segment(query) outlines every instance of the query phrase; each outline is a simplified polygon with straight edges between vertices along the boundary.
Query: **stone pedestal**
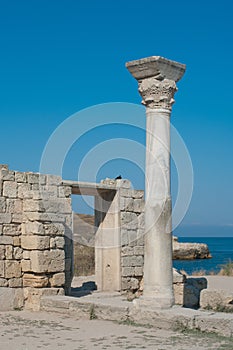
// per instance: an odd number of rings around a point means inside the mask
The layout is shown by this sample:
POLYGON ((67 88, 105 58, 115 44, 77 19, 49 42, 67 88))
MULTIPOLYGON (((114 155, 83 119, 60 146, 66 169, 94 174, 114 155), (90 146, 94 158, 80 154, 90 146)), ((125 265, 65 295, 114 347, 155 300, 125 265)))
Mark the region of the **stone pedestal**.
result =
POLYGON ((171 214, 172 210, 170 190, 170 116, 175 92, 177 91, 176 82, 182 78, 185 70, 185 65, 157 56, 147 58, 126 63, 126 67, 137 80, 139 85, 139 92, 143 98, 142 102, 146 107, 147 122, 146 133, 146 159, 145 186, 146 190, 145 217, 145 241, 144 264, 144 294, 138 304, 151 307, 167 308, 171 307, 174 303, 172 268, 172 251, 171 214))

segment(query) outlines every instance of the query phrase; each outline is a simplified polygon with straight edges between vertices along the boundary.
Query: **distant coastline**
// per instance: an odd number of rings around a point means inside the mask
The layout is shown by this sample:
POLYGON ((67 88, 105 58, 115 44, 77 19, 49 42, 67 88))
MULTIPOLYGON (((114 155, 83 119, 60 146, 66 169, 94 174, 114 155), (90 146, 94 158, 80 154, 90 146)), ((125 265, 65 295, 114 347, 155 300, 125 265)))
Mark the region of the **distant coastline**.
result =
POLYGON ((215 272, 220 272, 220 265, 224 264, 231 260, 233 261, 233 237, 179 237, 179 242, 188 242, 205 243, 208 245, 212 258, 210 259, 201 259, 188 261, 184 260, 173 260, 173 266, 179 270, 185 270, 189 275, 196 271, 205 270, 208 272, 214 271, 215 272))

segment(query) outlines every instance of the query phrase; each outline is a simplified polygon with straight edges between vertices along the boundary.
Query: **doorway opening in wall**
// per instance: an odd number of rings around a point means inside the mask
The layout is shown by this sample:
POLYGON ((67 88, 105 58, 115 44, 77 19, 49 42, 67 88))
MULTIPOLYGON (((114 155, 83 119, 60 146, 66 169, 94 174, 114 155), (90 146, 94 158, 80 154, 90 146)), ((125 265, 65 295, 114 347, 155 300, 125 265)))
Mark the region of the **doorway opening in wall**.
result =
POLYGON ((94 196, 73 195, 72 196, 73 222, 73 276, 71 293, 74 295, 85 295, 91 291, 98 289, 95 282, 95 234, 96 230, 95 226, 94 205, 94 196))

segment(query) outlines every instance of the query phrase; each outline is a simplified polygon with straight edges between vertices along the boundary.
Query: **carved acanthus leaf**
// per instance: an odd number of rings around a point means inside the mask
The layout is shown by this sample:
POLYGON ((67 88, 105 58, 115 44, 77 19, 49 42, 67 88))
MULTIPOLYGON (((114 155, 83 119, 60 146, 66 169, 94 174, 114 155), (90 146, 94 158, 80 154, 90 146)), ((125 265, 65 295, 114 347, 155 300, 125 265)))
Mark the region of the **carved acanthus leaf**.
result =
POLYGON ((172 110, 172 104, 175 102, 174 97, 175 92, 178 90, 174 81, 166 79, 162 80, 158 80, 154 77, 146 78, 139 82, 139 92, 142 97, 142 104, 146 105, 146 107, 153 108, 162 108, 172 110))

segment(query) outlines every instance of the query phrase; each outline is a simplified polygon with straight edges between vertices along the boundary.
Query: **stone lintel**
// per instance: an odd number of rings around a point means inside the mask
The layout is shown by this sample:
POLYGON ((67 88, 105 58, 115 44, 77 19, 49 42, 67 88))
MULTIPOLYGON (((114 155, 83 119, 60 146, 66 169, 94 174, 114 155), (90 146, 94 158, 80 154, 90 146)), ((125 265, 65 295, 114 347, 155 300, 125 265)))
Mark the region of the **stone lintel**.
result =
POLYGON ((127 68, 134 78, 140 81, 141 80, 153 77, 160 81, 167 79, 172 80, 175 82, 179 81, 182 77, 186 69, 186 65, 177 62, 172 60, 169 60, 160 56, 152 56, 145 58, 141 59, 132 61, 126 63, 127 68))

